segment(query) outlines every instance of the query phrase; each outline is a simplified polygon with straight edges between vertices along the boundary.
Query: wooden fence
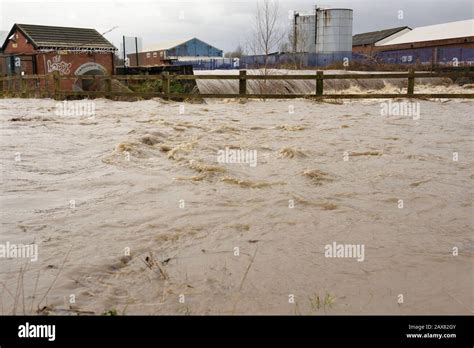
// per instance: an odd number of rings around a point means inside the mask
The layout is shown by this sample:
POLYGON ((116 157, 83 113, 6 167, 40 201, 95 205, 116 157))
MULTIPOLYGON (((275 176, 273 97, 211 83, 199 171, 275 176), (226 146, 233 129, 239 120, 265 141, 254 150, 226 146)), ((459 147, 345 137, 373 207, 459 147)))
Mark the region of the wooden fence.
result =
POLYGON ((251 75, 242 70, 238 75, 171 75, 166 72, 160 75, 126 75, 94 76, 88 75, 78 76, 42 75, 0 77, 0 97, 4 96, 29 97, 52 97, 56 99, 87 97, 87 98, 104 97, 112 98, 125 96, 147 98, 159 97, 175 99, 204 98, 247 98, 270 99, 306 98, 317 99, 352 99, 375 98, 398 98, 402 97, 415 98, 465 98, 474 99, 474 93, 427 93, 419 94, 415 93, 415 85, 416 79, 423 78, 474 78, 474 72, 416 72, 412 71, 399 73, 370 73, 326 74, 322 71, 318 71, 313 74, 291 75, 251 75), (324 94, 324 80, 342 80, 351 79, 355 80, 368 79, 407 79, 407 89, 406 94, 343 94, 324 94), (316 84, 314 94, 276 94, 264 93, 252 94, 248 93, 248 80, 270 81, 275 80, 315 80, 316 84), (239 87, 238 94, 228 94, 174 93, 170 87, 172 82, 190 80, 235 80, 239 87), (112 87, 114 79, 123 85, 128 86, 145 82, 159 81, 159 91, 117 91, 112 87), (64 79, 71 85, 79 81, 80 85, 85 81, 90 80, 95 86, 100 85, 100 90, 74 91, 62 88, 64 79))

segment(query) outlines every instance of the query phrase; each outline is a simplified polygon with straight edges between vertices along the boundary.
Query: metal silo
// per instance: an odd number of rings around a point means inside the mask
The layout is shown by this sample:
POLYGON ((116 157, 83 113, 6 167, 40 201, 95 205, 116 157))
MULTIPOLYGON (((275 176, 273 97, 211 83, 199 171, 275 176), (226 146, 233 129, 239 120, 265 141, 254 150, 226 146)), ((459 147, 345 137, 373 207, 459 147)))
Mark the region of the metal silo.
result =
POLYGON ((315 35, 312 37, 316 37, 316 53, 328 54, 333 53, 352 52, 352 33, 353 11, 352 9, 317 9, 316 11, 317 24, 315 28, 315 35))
POLYGON ((316 53, 323 54, 348 53, 352 52, 352 33, 353 9, 324 9, 316 7, 312 14, 305 14, 295 13, 293 21, 293 52, 299 52, 316 53))

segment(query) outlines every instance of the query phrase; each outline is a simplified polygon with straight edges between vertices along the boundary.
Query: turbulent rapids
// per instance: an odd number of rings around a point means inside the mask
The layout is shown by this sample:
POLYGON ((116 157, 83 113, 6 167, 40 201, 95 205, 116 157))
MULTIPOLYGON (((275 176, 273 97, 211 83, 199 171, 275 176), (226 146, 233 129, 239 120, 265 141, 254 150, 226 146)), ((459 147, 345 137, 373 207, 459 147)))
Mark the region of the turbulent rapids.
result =
MULTIPOLYGON (((472 187, 473 173, 472 118, 473 100, 416 101, 419 116, 393 112, 392 106, 382 115, 383 100, 332 103, 301 100, 256 101, 240 102, 229 100, 191 104, 157 100, 121 102, 100 99, 85 101, 94 105, 94 115, 56 115, 57 102, 52 100, 4 99, 0 100, 1 212, 0 244, 37 245, 37 262, 19 258, 4 258, 0 274, 3 313, 101 314, 110 311, 128 314, 295 314, 294 306, 288 305, 288 295, 294 295, 300 314, 321 314, 310 300, 319 296, 333 299, 329 314, 387 314, 470 313, 472 298, 470 273, 472 269, 472 187), (406 294, 407 306, 397 304, 396 295, 406 294), (339 246, 349 246, 350 256, 338 251, 339 246), (459 249, 459 256, 452 257, 453 246, 459 249), (74 305, 64 301, 74 294, 74 305), (334 246, 329 258, 327 246, 334 246)), ((236 92, 230 81, 199 81, 201 92, 236 92)), ((273 89, 294 92, 314 91, 314 81, 272 85, 273 89)), ((366 86, 351 83, 347 88, 398 88, 377 80, 366 86)), ((419 88, 435 90, 441 86, 426 85, 419 88)), ((402 98, 391 103, 406 103, 402 98)))

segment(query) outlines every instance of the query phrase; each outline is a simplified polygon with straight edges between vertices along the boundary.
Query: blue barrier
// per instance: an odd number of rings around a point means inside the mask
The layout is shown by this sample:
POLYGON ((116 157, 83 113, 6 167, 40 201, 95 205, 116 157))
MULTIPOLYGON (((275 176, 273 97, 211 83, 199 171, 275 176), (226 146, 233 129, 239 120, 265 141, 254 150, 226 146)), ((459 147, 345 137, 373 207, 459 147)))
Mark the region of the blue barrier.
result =
POLYGON ((233 58, 202 58, 204 59, 188 60, 176 61, 172 62, 172 65, 180 66, 181 65, 192 65, 194 70, 226 70, 239 69, 239 59, 233 58))
POLYGON ((240 66, 243 68, 248 68, 264 66, 266 61, 267 66, 296 65, 303 67, 313 67, 324 66, 336 62, 342 62, 352 59, 352 52, 338 52, 336 53, 325 54, 307 53, 285 53, 275 54, 267 56, 263 55, 243 56, 240 60, 240 66))
POLYGON ((421 48, 390 51, 381 52, 377 53, 375 58, 379 61, 386 63, 401 64, 429 64, 433 63, 444 64, 452 64, 456 62, 460 64, 465 64, 470 65, 474 64, 474 48, 447 48, 440 47, 436 48, 421 48))
POLYGON ((462 65, 474 65, 474 48, 447 48, 439 47, 437 48, 420 48, 380 52, 372 59, 364 55, 350 52, 340 52, 327 54, 305 53, 285 53, 273 54, 268 56, 262 55, 258 55, 244 56, 239 59, 231 58, 207 58, 184 61, 175 61, 172 65, 192 65, 194 70, 226 70, 256 68, 264 66, 266 61, 267 66, 274 66, 295 65, 301 67, 323 67, 333 63, 349 61, 355 62, 403 64, 430 64, 434 63, 443 64, 452 64, 456 62, 462 65))

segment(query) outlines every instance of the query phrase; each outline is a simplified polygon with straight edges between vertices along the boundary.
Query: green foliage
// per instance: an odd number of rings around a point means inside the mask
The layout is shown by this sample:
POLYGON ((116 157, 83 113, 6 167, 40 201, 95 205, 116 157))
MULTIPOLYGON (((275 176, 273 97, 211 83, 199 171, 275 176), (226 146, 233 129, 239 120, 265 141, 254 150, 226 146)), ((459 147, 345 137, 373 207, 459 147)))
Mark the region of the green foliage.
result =
POLYGON ((147 80, 149 81, 143 80, 145 81, 135 81, 131 82, 128 86, 133 92, 145 93, 156 92, 162 92, 162 81, 160 80, 147 80))
MULTIPOLYGON (((163 92, 162 80, 151 80, 145 81, 135 81, 131 82, 128 86, 133 92, 146 93, 159 93, 163 92)), ((170 93, 185 93, 185 88, 180 81, 170 81, 170 93)))
POLYGON ((314 295, 309 297, 310 306, 313 311, 319 311, 322 307, 326 312, 326 309, 331 309, 333 306, 335 302, 335 297, 331 295, 328 291, 325 295, 324 299, 317 294, 314 295))
POLYGON ((107 311, 106 311, 101 315, 106 316, 117 316, 118 314, 116 309, 112 309, 107 311))

